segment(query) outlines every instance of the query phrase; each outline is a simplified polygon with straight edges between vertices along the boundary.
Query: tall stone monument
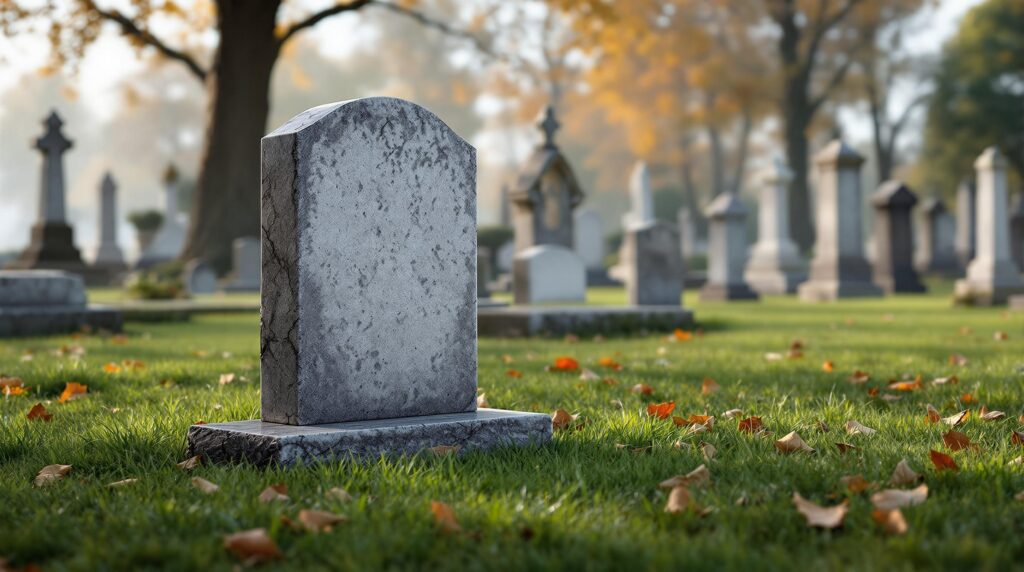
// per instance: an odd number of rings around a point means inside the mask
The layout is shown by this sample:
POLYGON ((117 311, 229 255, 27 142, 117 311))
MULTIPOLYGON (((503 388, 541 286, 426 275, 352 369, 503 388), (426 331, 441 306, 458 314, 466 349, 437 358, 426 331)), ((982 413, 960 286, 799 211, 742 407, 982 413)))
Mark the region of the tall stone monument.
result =
POLYGON ((1011 257, 1017 265, 1019 269, 1024 270, 1024 192, 1018 192, 1012 197, 1010 205, 1010 225, 1011 257))
POLYGON ((145 268, 158 264, 176 259, 181 253, 184 248, 186 236, 186 225, 178 207, 178 197, 180 181, 180 176, 176 167, 171 163, 165 171, 163 179, 163 222, 136 264, 140 268, 145 268))
POLYGON ((828 144, 815 158, 818 174, 815 255, 810 266, 809 280, 798 286, 799 297, 805 301, 828 301, 840 298, 882 296, 882 290, 873 283, 873 271, 864 256, 861 218, 862 204, 860 169, 865 159, 839 139, 828 144))
POLYGON ((957 259, 955 245, 956 221, 939 197, 933 195, 922 202, 919 237, 915 263, 918 272, 925 274, 954 275, 959 273, 960 267, 957 259))
POLYGON ((637 161, 631 173, 628 185, 631 209, 623 217, 622 224, 624 232, 633 228, 643 226, 655 221, 653 194, 651 189, 648 169, 645 161, 637 161))
POLYGON ((413 454, 433 446, 461 446, 463 450, 547 442, 552 426, 547 415, 477 408, 476 191, 476 151, 431 112, 404 100, 377 97, 323 105, 299 114, 262 139, 262 245, 261 386, 262 420, 191 426, 188 437, 190 451, 213 461, 246 460, 259 464, 289 464, 350 457, 374 458, 382 454, 413 454))
POLYGON ((44 269, 61 270, 82 275, 89 279, 95 276, 86 266, 74 244, 73 229, 66 221, 65 204, 65 183, 63 154, 73 147, 73 142, 65 137, 62 131, 63 121, 54 110, 43 122, 45 133, 35 141, 34 146, 42 155, 39 202, 37 219, 31 230, 30 243, 17 259, 7 265, 11 269, 44 269))
POLYGON ((735 193, 726 192, 719 195, 705 210, 705 215, 709 221, 708 269, 707 281, 700 291, 701 301, 757 300, 759 296, 744 279, 744 267, 746 263, 748 246, 746 232, 746 224, 747 210, 735 193))
POLYGON ((785 294, 795 292, 797 285, 806 279, 806 267, 797 247, 790 237, 788 194, 793 175, 781 158, 776 158, 761 176, 758 218, 758 240, 752 250, 745 272, 745 279, 752 289, 761 294, 785 294))
POLYGON ((875 210, 874 235, 875 252, 874 271, 874 282, 887 293, 919 293, 925 291, 925 286, 921 283, 913 264, 913 244, 912 209, 917 203, 917 197, 906 185, 899 181, 891 180, 883 183, 871 198, 871 202, 875 210))
POLYGON ((995 146, 988 148, 979 156, 974 165, 977 173, 976 219, 976 253, 968 268, 964 279, 957 281, 955 288, 955 297, 959 302, 977 305, 992 305, 1005 304, 1010 295, 1024 293, 1024 282, 1021 278, 1020 270, 1011 258, 1009 240, 1009 223, 1007 214, 1007 160, 995 146))
POLYGON ((976 189, 975 182, 969 178, 965 178, 957 188, 956 197, 956 253, 962 268, 966 268, 974 257, 976 250, 976 223, 977 219, 976 210, 976 189))
POLYGON ((122 252, 117 242, 117 223, 116 184, 111 174, 107 172, 102 179, 99 189, 99 201, 100 205, 98 225, 99 233, 99 243, 93 264, 95 268, 107 271, 112 280, 125 271, 126 266, 122 252))

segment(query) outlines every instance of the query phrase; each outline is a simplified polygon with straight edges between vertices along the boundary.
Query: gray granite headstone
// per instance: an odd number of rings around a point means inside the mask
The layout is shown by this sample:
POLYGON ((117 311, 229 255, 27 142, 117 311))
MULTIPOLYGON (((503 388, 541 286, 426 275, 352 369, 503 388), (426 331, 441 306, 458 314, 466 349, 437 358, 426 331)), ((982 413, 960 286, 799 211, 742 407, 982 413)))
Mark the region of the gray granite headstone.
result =
POLYGON ((575 233, 574 244, 575 250, 582 260, 588 271, 598 269, 603 271, 605 254, 603 224, 599 214, 591 208, 579 208, 575 214, 575 233))
POLYGON ((917 201, 916 195, 900 181, 885 181, 871 198, 871 202, 875 210, 874 233, 875 243, 874 282, 888 293, 924 292, 925 288, 918 276, 913 264, 913 234, 911 212, 917 201))
POLYGON ((636 306, 680 306, 681 302, 684 273, 683 261, 679 246, 679 238, 677 226, 667 223, 654 221, 643 224, 633 224, 626 234, 620 252, 620 265, 623 269, 629 304, 636 306))
POLYGON ((217 291, 217 276, 212 266, 199 259, 193 259, 186 263, 183 272, 183 283, 188 293, 192 295, 201 294, 211 294, 217 291))
POLYGON ((761 176, 758 217, 758 240, 752 249, 745 271, 745 278, 753 290, 763 294, 783 294, 795 292, 797 285, 806 279, 806 266, 795 243, 790 238, 788 195, 793 176, 792 172, 780 158, 776 158, 761 176))
POLYGON ((252 237, 241 237, 232 242, 232 271, 223 285, 225 291, 256 292, 260 291, 260 265, 261 257, 259 240, 252 237))
POLYGON ((956 257, 955 246, 955 227, 956 223, 952 214, 948 212, 942 200, 937 195, 925 199, 922 203, 918 244, 915 263, 919 273, 951 275, 959 273, 959 264, 956 257))
POLYGON ((550 420, 544 415, 485 409, 477 411, 476 308, 476 151, 431 112, 405 100, 377 97, 324 105, 301 113, 265 137, 262 143, 262 231, 261 400, 263 421, 192 426, 189 433, 190 449, 216 460, 247 459, 256 462, 290 463, 349 456, 409 453, 440 444, 479 448, 544 441, 550 438, 550 420))
POLYGON ((117 219, 116 196, 116 185, 111 174, 107 171, 103 178, 99 190, 100 205, 99 214, 99 228, 100 240, 94 262, 94 266, 118 270, 123 270, 125 266, 123 254, 117 242, 117 219))
POLYGON ((976 250, 976 184, 971 178, 965 178, 958 187, 956 193, 956 253, 962 267, 966 268, 974 257, 976 250))
POLYGON ((759 296, 744 279, 744 269, 747 259, 747 251, 746 224, 747 210, 735 193, 726 192, 721 194, 707 207, 705 214, 709 220, 708 270, 707 281, 701 289, 700 296, 702 300, 713 301, 746 300, 757 300, 759 296))
POLYGON ((62 271, 50 270, 2 270, 0 274, 0 337, 33 336, 72 332, 86 327, 116 331, 120 331, 122 324, 122 313, 110 308, 88 305, 84 281, 81 276, 62 271))

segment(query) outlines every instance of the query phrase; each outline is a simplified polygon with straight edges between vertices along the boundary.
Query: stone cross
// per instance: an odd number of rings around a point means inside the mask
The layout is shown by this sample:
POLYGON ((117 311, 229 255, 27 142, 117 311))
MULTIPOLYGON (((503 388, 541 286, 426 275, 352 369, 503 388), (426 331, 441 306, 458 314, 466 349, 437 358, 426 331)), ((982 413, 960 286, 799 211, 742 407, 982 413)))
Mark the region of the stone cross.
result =
POLYGON ((561 126, 555 115, 554 107, 551 105, 547 105, 544 110, 541 121, 537 124, 544 136, 543 143, 543 148, 553 149, 557 147, 554 141, 555 133, 561 126))
POLYGON ((430 111, 406 101, 381 96, 319 106, 300 113, 262 140, 262 216, 261 421, 198 425, 189 428, 189 450, 214 461, 243 458, 258 463, 292 463, 350 457, 378 457, 383 454, 412 454, 441 444, 471 449, 549 440, 552 425, 546 415, 477 408, 476 151, 430 111))
POLYGON ((746 284, 743 274, 747 256, 746 222, 747 210, 735 193, 726 192, 719 195, 705 210, 705 215, 709 220, 708 270, 707 281, 700 291, 700 299, 710 301, 745 300, 756 300, 760 296, 746 284))
POLYGON ((1024 192, 1017 192, 1011 200, 1010 213, 1010 225, 1011 257, 1018 266, 1018 269, 1024 270, 1024 192))
POLYGON ((873 283, 872 269, 864 257, 861 216, 863 205, 862 200, 860 170, 864 159, 855 151, 837 138, 814 157, 818 171, 815 255, 810 267, 809 280, 798 287, 798 294, 803 301, 825 301, 849 297, 882 296, 882 290, 873 283))
POLYGON ((956 195, 956 251, 961 267, 966 268, 974 257, 976 250, 976 185, 971 179, 964 179, 957 188, 956 195))
POLYGON ((797 285, 806 279, 806 267, 795 244, 790 238, 788 196, 790 183, 793 179, 793 174, 781 158, 776 158, 761 176, 758 218, 758 240, 752 250, 745 272, 745 277, 752 289, 760 293, 777 295, 795 292, 797 285))
POLYGON ((938 274, 951 275, 959 272, 959 265, 956 258, 955 247, 955 221, 952 214, 948 212, 942 200, 937 196, 933 195, 922 202, 919 237, 915 263, 918 272, 926 274, 938 274))
POLYGON ((875 209, 874 240, 875 247, 874 282, 887 293, 924 292, 925 288, 919 279, 913 264, 913 248, 912 209, 917 203, 917 196, 903 182, 891 180, 883 183, 871 198, 871 202, 875 209))
POLYGON ((629 192, 631 208, 630 212, 623 216, 623 227, 626 231, 635 227, 644 227, 655 221, 653 198, 652 194, 647 166, 644 161, 638 161, 632 170, 629 182, 629 192))
POLYGON ((975 255, 967 269, 966 277, 955 284, 955 296, 958 301, 979 305, 1005 304, 1010 295, 1024 293, 1024 283, 1021 278, 1020 271, 1010 256, 1007 185, 1007 160, 995 146, 988 148, 979 156, 974 165, 977 174, 975 255))
POLYGON ((65 184, 63 162, 63 154, 72 147, 73 143, 64 136, 61 130, 64 122, 54 110, 44 121, 46 133, 35 141, 35 148, 43 154, 39 210, 39 222, 61 223, 65 222, 65 184))
POLYGON ((99 190, 100 199, 99 220, 100 241, 95 260, 95 266, 123 266, 124 262, 123 255, 117 241, 117 219, 116 196, 116 183, 108 171, 103 178, 99 190))

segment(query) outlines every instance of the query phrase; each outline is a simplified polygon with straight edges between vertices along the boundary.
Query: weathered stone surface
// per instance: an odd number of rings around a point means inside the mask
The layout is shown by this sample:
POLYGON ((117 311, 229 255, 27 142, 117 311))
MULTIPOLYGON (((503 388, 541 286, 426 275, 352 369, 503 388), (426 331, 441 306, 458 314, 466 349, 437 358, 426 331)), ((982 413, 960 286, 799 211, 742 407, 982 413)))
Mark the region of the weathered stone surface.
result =
POLYGON ((217 291, 217 277, 213 268, 202 260, 198 259, 193 259, 186 263, 183 272, 182 279, 184 286, 189 294, 211 294, 217 291))
POLYGON ((599 215, 596 211, 586 208, 580 208, 575 212, 574 239, 574 249, 583 261, 585 268, 589 271, 595 269, 604 270, 604 260, 605 256, 603 224, 599 215))
POLYGON ((258 239, 250 237, 241 237, 233 241, 232 261, 234 266, 231 273, 227 278, 223 286, 225 291, 248 292, 256 292, 260 291, 261 281, 260 266, 261 262, 260 243, 258 239))
POLYGON ((767 170, 761 174, 758 219, 758 240, 752 249, 743 275, 750 288, 759 293, 778 295, 795 292, 797 285, 806 279, 806 266, 789 234, 789 217, 788 194, 793 177, 792 173, 783 161, 777 157, 767 170))
POLYGON ((809 280, 798 287, 800 300, 813 302, 834 300, 838 298, 881 296, 883 291, 873 283, 873 271, 864 256, 861 217, 862 207, 860 171, 863 158, 840 140, 835 140, 825 147, 815 158, 819 174, 816 192, 817 204, 815 255, 810 267, 809 280))
POLYGON ((106 269, 112 274, 122 271, 126 268, 123 254, 117 241, 117 228, 118 222, 116 196, 116 184, 111 174, 106 172, 99 187, 99 201, 100 205, 98 225, 99 233, 99 241, 93 265, 106 269))
POLYGON ((735 193, 726 192, 719 195, 706 209, 705 214, 709 220, 709 237, 707 281, 701 289, 701 299, 711 301, 746 300, 755 300, 759 298, 758 294, 749 287, 744 278, 744 269, 747 258, 746 222, 747 210, 735 193))
POLYGON ((678 232, 675 225, 659 222, 650 222, 643 225, 634 225, 626 232, 620 252, 620 265, 623 270, 629 304, 637 306, 670 306, 681 305, 682 290, 684 275, 683 261, 679 246, 678 232))
POLYGON ((476 159, 474 149, 425 108, 397 99, 376 97, 324 105, 299 114, 263 139, 262 206, 262 420, 302 425, 474 411, 476 404, 476 159))
POLYGON ((564 301, 584 301, 586 293, 586 275, 582 260, 572 251, 566 248, 554 245, 545 245, 532 247, 516 254, 513 265, 514 300, 516 304, 525 304, 564 301))
POLYGON ((43 306, 70 308, 84 308, 87 300, 84 282, 80 276, 61 271, 51 270, 9 270, 0 272, 0 308, 43 306))
POLYGON ((925 286, 921 283, 913 264, 913 234, 911 212, 917 201, 917 197, 906 185, 899 181, 887 181, 882 184, 871 199, 875 212, 874 236, 875 242, 874 282, 887 293, 919 293, 925 291, 925 286))
POLYGON ((176 259, 184 248, 186 235, 186 224, 178 207, 178 188, 180 180, 176 167, 172 164, 166 168, 163 180, 163 221, 156 233, 148 242, 135 266, 139 268, 147 268, 165 262, 176 259))
POLYGON ((120 332, 123 326, 123 317, 121 312, 114 308, 90 305, 78 307, 30 306, 0 307, 0 338, 9 337, 41 336, 68 333, 86 330, 104 330, 112 332, 120 332))
POLYGON ((562 336, 566 334, 589 335, 595 334, 620 335, 648 332, 665 332, 694 325, 692 312, 676 305, 671 306, 613 307, 584 306, 566 307, 538 307, 512 306, 504 308, 480 308, 478 323, 480 336, 510 337, 541 336, 562 336))
POLYGON ((962 268, 966 268, 974 258, 976 250, 976 223, 977 219, 976 208, 976 187, 973 178, 965 178, 958 187, 956 193, 956 234, 955 243, 956 253, 962 268))
POLYGON ((471 412, 309 426, 297 426, 251 421, 195 425, 189 428, 189 456, 198 454, 214 462, 247 462, 259 465, 292 465, 352 458, 370 460, 386 455, 412 455, 436 446, 461 446, 459 453, 503 447, 542 444, 550 440, 552 430, 550 418, 544 414, 516 412, 494 409, 480 409, 471 412))
POLYGON ((953 275, 959 273, 960 267, 956 257, 955 244, 956 221, 940 198, 936 196, 932 196, 923 201, 921 210, 920 231, 917 251, 915 257, 915 265, 918 271, 927 274, 953 275))

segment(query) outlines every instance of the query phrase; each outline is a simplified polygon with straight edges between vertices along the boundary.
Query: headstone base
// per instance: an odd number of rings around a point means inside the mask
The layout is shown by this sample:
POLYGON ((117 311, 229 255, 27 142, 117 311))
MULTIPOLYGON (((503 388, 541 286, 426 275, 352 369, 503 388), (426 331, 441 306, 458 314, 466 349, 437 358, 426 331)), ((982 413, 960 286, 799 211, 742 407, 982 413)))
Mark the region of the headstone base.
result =
POLYGON ((801 301, 812 302, 832 301, 844 298, 875 297, 881 297, 883 293, 882 289, 872 282, 860 281, 810 281, 802 284, 798 287, 798 295, 801 301))
POLYGON ((434 446, 461 446, 460 451, 483 450, 500 447, 544 444, 550 440, 552 432, 551 420, 547 415, 494 409, 480 409, 474 412, 306 426, 284 425, 256 420, 191 426, 188 432, 188 455, 202 455, 204 459, 216 462, 248 462, 259 466, 274 465, 285 466, 351 458, 371 459, 386 455, 412 455, 434 446))
POLYGON ((787 272, 780 270, 753 271, 748 269, 743 277, 752 290, 762 295, 782 295, 795 293, 799 285, 807 279, 806 273, 798 272, 787 272))
POLYGON ((729 285, 707 283, 700 289, 700 297, 701 301, 733 301, 744 300, 757 301, 759 297, 758 293, 751 289, 746 283, 729 285))
POLYGON ((22 306, 18 307, 0 308, 0 338, 11 337, 36 336, 70 333, 89 328, 96 330, 105 330, 113 332, 120 332, 123 324, 123 317, 120 311, 114 308, 99 306, 65 307, 56 306, 22 306))
POLYGON ((954 291, 954 300, 957 305, 990 306, 1008 304, 1012 297, 1021 298, 1017 295, 1024 295, 1024 288, 1019 286, 995 287, 980 286, 965 279, 956 280, 954 291))
POLYGON ((626 334, 646 331, 661 332, 693 326, 693 312, 677 306, 613 307, 583 306, 571 307, 517 306, 513 305, 506 308, 479 308, 478 313, 478 332, 480 336, 505 337, 519 337, 539 335, 560 336, 567 334, 626 334))

